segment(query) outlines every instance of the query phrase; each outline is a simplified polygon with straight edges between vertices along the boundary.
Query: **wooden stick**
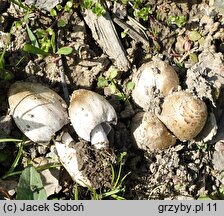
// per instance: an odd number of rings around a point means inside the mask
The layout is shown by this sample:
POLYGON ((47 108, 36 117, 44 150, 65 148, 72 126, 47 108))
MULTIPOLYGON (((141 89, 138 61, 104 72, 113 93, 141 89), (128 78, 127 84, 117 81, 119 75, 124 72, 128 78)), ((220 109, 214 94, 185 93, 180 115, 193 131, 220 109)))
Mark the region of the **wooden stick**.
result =
POLYGON ((114 25, 110 16, 108 12, 107 11, 106 7, 102 2, 102 5, 106 11, 104 15, 98 16, 91 11, 92 10, 87 10, 87 9, 82 12, 83 14, 84 19, 87 25, 88 25, 92 32, 93 37, 102 49, 104 51, 120 70, 125 71, 127 71, 130 67, 130 63, 128 60, 126 52, 119 38, 114 25))

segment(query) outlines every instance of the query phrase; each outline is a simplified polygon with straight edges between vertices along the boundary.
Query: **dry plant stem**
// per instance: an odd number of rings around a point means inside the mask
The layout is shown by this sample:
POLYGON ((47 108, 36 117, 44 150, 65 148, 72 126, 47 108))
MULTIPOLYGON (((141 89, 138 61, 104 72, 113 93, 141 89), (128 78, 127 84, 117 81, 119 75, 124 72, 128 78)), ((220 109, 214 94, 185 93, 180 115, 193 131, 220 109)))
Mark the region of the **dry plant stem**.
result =
POLYGON ((195 47, 190 50, 185 54, 183 56, 179 61, 179 63, 181 63, 191 54, 197 51, 198 49, 198 47, 195 47))
MULTIPOLYGON (((61 83, 63 91, 64 97, 65 100, 68 105, 69 103, 69 94, 65 79, 65 72, 63 63, 62 58, 61 56, 58 61, 58 66, 61 79, 61 83)), ((59 47, 61 36, 61 30, 58 30, 57 39, 57 49, 59 49, 59 47)))
POLYGON ((145 31, 148 29, 146 28, 133 18, 130 16, 126 17, 128 18, 127 24, 131 25, 132 27, 133 25, 133 28, 139 29, 144 35, 147 39, 148 40, 149 39, 148 36, 145 31))
POLYGON ((133 27, 126 23, 122 20, 115 16, 112 17, 112 18, 114 22, 118 25, 123 29, 125 30, 128 29, 127 34, 133 39, 138 42, 141 42, 142 43, 144 47, 148 47, 149 45, 149 44, 148 40, 147 40, 134 29, 133 27))
MULTIPOLYGON (((83 15, 85 21, 91 30, 92 32, 93 37, 106 54, 113 60, 118 68, 123 71, 127 71, 130 67, 130 64, 128 60, 126 52, 119 38, 111 18, 105 7, 104 8, 106 11, 104 15, 100 16, 95 15, 91 10, 85 10, 83 13, 82 11, 83 15)), ((96 0, 93 1, 96 2, 96 0)), ((103 2, 102 5, 104 5, 103 2)))

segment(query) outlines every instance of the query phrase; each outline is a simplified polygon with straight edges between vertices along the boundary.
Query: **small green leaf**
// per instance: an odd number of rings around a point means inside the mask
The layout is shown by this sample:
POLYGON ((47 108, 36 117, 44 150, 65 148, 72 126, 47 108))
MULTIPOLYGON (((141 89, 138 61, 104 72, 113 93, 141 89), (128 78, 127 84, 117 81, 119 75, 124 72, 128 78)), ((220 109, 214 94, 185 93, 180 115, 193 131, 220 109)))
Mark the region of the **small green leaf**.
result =
POLYGON ((122 33, 121 31, 121 38, 125 38, 127 34, 123 31, 122 33))
POLYGON ((13 76, 12 72, 9 71, 4 69, 0 69, 0 73, 4 81, 5 80, 10 80, 14 78, 14 74, 13 76))
POLYGON ((103 88, 107 86, 108 86, 108 82, 105 78, 105 76, 104 78, 101 74, 101 76, 99 76, 98 80, 97 85, 99 88, 103 88))
POLYGON ((111 91, 111 93, 115 93, 117 89, 115 83, 113 82, 111 82, 109 86, 111 91))
POLYGON ((29 166, 25 168, 20 176, 20 177, 16 192, 17 192, 16 199, 17 200, 46 200, 47 198, 46 192, 43 186, 42 181, 40 175, 33 166, 29 166))
POLYGON ((200 33, 196 31, 191 31, 188 36, 190 37, 188 38, 192 41, 198 41, 201 37, 200 33))
POLYGON ((122 33, 121 31, 121 38, 125 38, 127 34, 127 33, 129 30, 129 28, 125 29, 122 33))
POLYGON ((46 31, 49 35, 51 35, 55 34, 53 29, 51 28, 47 28, 46 31))
POLYGON ((59 19, 57 24, 59 28, 60 27, 65 27, 66 25, 66 24, 65 20, 61 19, 59 19))
POLYGON ((101 16, 104 15, 106 11, 103 6, 99 3, 96 3, 94 7, 92 8, 93 14, 94 12, 97 16, 101 16))
POLYGON ((42 38, 46 36, 46 30, 40 28, 36 30, 36 34, 38 38, 42 38))
POLYGON ((117 77, 118 73, 118 71, 114 68, 113 68, 110 70, 109 79, 112 80, 117 77))
POLYGON ((53 17, 57 16, 57 11, 56 10, 52 8, 50 11, 50 15, 53 17))
POLYGON ((32 54, 41 55, 45 56, 49 54, 48 53, 41 49, 29 44, 25 44, 23 50, 27 52, 32 54))
POLYGON ((26 27, 28 35, 32 45, 38 48, 39 48, 39 45, 37 40, 35 36, 29 27, 27 23, 26 26, 26 27))
POLYGON ((73 5, 73 1, 67 1, 65 7, 64 6, 65 11, 69 12, 71 9, 73 5))
POLYGON ((17 28, 21 26, 22 25, 22 21, 20 19, 19 21, 15 21, 15 27, 17 28))
POLYGON ((66 6, 70 8, 72 7, 73 3, 72 1, 68 1, 67 3, 66 1, 66 6))
POLYGON ((68 55, 72 53, 73 49, 70 47, 63 47, 59 49, 56 53, 56 54, 61 55, 68 55))
POLYGON ((57 5, 56 6, 57 10, 60 11, 64 8, 59 4, 57 5))
POLYGON ((125 94, 120 92, 116 94, 118 100, 125 101, 126 99, 125 95, 123 95, 125 94))
POLYGON ((94 4, 93 0, 84 0, 82 4, 82 7, 86 9, 91 9, 94 4))
POLYGON ((142 20, 147 21, 149 16, 152 12, 151 8, 149 7, 144 7, 139 10, 134 11, 134 15, 139 18, 144 19, 142 20))
POLYGON ((191 53, 189 57, 191 62, 193 63, 197 63, 198 61, 198 57, 196 53, 191 53))
POLYGON ((133 82, 128 82, 127 86, 128 90, 133 90, 135 86, 135 83, 133 82))
POLYGON ((186 16, 182 15, 178 16, 169 16, 167 20, 168 25, 173 25, 173 24, 177 25, 177 27, 181 28, 185 25, 187 20, 186 16))

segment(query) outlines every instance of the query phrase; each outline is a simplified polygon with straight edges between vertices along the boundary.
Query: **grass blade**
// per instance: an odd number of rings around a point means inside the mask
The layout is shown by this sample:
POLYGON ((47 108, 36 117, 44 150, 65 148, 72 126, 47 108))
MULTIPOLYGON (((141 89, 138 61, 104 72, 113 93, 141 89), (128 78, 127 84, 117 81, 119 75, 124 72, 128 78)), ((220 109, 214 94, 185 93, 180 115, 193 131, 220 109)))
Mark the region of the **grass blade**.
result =
POLYGON ((0 139, 0 143, 5 142, 22 142, 22 140, 18 139, 6 138, 4 139, 0 139))
POLYGON ((29 53, 39 55, 45 56, 49 54, 48 53, 41 49, 29 44, 25 44, 23 50, 29 53))
POLYGON ((33 33, 29 27, 27 23, 26 26, 26 27, 28 35, 32 45, 38 48, 39 48, 39 45, 35 35, 33 33))

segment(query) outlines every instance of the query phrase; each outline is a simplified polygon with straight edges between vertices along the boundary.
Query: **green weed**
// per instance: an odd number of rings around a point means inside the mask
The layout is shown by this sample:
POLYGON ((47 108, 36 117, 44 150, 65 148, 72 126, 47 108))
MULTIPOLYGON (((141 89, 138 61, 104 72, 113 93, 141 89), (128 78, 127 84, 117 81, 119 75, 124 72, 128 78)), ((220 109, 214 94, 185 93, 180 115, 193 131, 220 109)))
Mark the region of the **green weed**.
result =
POLYGON ((167 20, 167 24, 170 25, 175 25, 179 28, 181 28, 185 26, 187 20, 186 16, 182 15, 178 16, 169 16, 169 18, 167 20))
MULTIPOLYGON (((119 90, 117 86, 118 86, 118 81, 117 79, 118 75, 118 71, 114 68, 109 71, 109 75, 110 76, 106 77, 102 75, 99 76, 97 84, 98 87, 101 88, 109 87, 112 94, 115 94, 117 96, 118 100, 127 101, 128 101, 129 98, 124 93, 119 90)), ((133 90, 135 85, 134 84, 133 82, 129 82, 127 85, 128 90, 133 90)))
MULTIPOLYGON (((129 172, 122 177, 121 172, 122 174, 122 169, 124 164, 124 160, 127 154, 128 153, 124 152, 122 153, 121 153, 118 159, 119 167, 117 173, 115 170, 114 166, 111 164, 110 163, 111 169, 111 182, 112 188, 108 189, 103 189, 99 192, 95 189, 92 187, 88 185, 86 185, 91 195, 91 199, 94 200, 98 200, 109 199, 111 198, 117 200, 125 200, 125 199, 122 195, 125 191, 125 187, 123 184, 123 183, 126 178, 130 173, 131 172, 129 172)), ((76 201, 78 198, 78 186, 76 183, 74 190, 74 197, 76 201)))

